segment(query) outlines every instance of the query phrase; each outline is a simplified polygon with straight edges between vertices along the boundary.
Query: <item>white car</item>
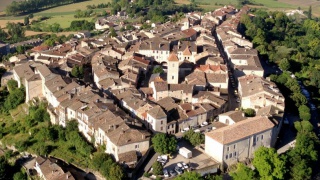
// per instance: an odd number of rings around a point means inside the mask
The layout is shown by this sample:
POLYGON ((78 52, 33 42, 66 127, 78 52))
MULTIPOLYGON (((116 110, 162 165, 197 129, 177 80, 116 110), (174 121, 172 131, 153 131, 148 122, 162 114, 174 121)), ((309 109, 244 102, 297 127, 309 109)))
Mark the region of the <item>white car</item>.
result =
POLYGON ((177 163, 177 166, 181 169, 182 169, 183 171, 184 167, 181 163, 177 163))
POLYGON ((196 129, 195 131, 194 129, 194 132, 199 133, 201 132, 200 129, 196 129))
POLYGON ((184 168, 184 169, 188 169, 189 168, 187 164, 183 162, 182 163, 182 164, 184 168))
POLYGON ((208 121, 207 123, 206 121, 201 124, 202 127, 208 125, 208 121))

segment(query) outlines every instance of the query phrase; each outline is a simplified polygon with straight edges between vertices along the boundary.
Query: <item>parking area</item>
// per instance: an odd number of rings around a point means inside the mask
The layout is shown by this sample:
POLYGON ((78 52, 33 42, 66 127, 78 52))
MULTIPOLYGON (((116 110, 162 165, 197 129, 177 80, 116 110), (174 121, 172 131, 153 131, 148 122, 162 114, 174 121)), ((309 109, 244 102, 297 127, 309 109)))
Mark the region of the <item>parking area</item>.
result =
POLYGON ((178 152, 174 154, 172 159, 168 159, 167 163, 164 165, 164 169, 170 172, 170 170, 177 172, 175 170, 177 167, 178 163, 184 163, 190 168, 186 169, 182 168, 183 170, 184 171, 197 169, 201 169, 218 163, 212 159, 203 152, 202 151, 195 148, 183 140, 182 140, 178 142, 179 149, 180 148, 184 147, 186 148, 192 152, 192 157, 188 159, 179 154, 178 152))

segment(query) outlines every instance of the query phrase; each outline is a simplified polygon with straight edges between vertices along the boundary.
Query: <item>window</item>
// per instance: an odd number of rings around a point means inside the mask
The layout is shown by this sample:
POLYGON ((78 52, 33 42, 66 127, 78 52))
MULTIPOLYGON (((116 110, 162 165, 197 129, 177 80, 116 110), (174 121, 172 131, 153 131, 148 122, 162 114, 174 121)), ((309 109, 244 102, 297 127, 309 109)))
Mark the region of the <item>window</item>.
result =
POLYGON ((172 124, 172 129, 174 126, 174 124, 172 124))
POLYGON ((258 142, 259 141, 259 137, 256 137, 256 141, 258 142))
POLYGON ((253 146, 257 145, 256 144, 256 139, 257 138, 253 137, 253 146))
POLYGON ((162 132, 163 128, 163 127, 160 128, 162 132))
POLYGON ((172 76, 172 79, 174 79, 174 76, 172 76))
POLYGON ((229 151, 229 147, 227 147, 227 151, 229 151))
POLYGON ((235 153, 234 151, 234 157, 238 156, 237 155, 236 151, 235 153))
POLYGON ((175 67, 175 64, 172 64, 172 67, 175 67))
POLYGON ((229 156, 229 158, 232 158, 232 153, 230 153, 229 156))
POLYGON ((228 159, 228 155, 226 155, 225 159, 227 160, 228 159))
POLYGON ((138 147, 139 149, 139 144, 135 145, 136 150, 138 147))
POLYGON ((263 135, 261 135, 261 140, 263 140, 263 135))
POLYGON ((234 146, 234 149, 236 149, 236 143, 234 146))
POLYGON ((161 126, 163 123, 163 121, 161 121, 161 126))

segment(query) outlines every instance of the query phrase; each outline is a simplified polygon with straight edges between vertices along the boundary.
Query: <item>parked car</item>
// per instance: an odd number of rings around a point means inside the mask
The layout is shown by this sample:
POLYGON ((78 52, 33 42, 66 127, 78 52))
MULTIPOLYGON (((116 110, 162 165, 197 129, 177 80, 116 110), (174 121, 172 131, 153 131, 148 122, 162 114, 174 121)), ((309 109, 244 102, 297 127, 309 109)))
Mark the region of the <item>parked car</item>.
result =
POLYGON ((177 175, 177 173, 173 170, 171 169, 169 172, 172 177, 177 175))
POLYGON ((183 170, 184 168, 182 164, 181 163, 177 163, 177 166, 181 169, 183 170))
POLYGON ((200 129, 196 129, 195 131, 194 129, 194 132, 199 133, 201 132, 200 129))
POLYGON ((201 123, 201 127, 208 125, 208 122, 204 121, 206 122, 201 123))
POLYGON ((163 173, 164 177, 169 177, 169 174, 167 170, 165 169, 164 168, 163 173))
POLYGON ((182 164, 184 168, 184 169, 188 169, 189 167, 186 163, 182 162, 182 164))
POLYGON ((182 174, 184 172, 180 169, 182 168, 179 168, 177 165, 175 168, 175 170, 178 174, 182 174))

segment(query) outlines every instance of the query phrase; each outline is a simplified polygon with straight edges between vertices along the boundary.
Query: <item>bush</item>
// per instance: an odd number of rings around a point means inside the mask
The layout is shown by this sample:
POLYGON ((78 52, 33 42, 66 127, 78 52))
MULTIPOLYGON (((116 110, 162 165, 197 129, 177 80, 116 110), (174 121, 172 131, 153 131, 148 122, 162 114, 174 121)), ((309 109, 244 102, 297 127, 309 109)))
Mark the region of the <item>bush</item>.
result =
POLYGON ((152 171, 154 175, 161 175, 163 172, 163 167, 161 163, 157 161, 155 162, 154 162, 153 166, 152 164, 153 171, 152 171))
POLYGON ((256 113, 254 109, 250 108, 246 108, 248 109, 244 109, 244 113, 246 117, 254 117, 256 113))

